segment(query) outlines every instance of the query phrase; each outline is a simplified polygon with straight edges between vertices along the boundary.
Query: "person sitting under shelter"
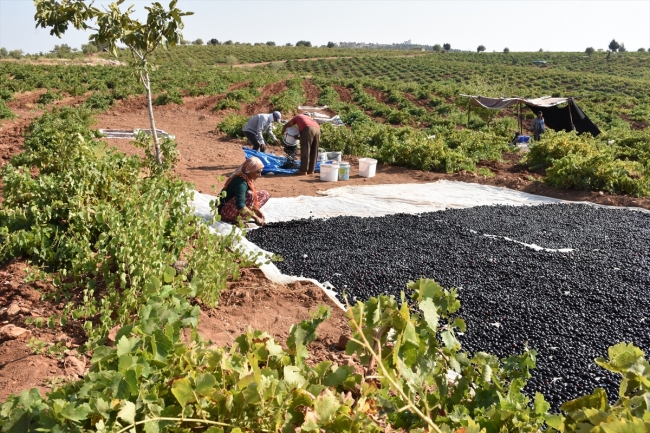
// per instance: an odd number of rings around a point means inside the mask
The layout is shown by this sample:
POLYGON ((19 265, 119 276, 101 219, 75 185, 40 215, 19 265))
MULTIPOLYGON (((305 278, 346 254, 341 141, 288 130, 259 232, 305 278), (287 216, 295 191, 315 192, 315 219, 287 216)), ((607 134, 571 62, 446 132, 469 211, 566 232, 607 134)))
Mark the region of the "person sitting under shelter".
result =
POLYGON ((265 217, 260 208, 265 205, 270 197, 269 193, 263 190, 257 191, 255 181, 261 175, 264 165, 260 159, 256 157, 251 157, 244 162, 226 181, 222 190, 226 195, 219 204, 218 208, 218 212, 221 217, 222 221, 233 223, 237 222, 240 217, 242 221, 252 218, 257 225, 266 225, 265 217))
POLYGON ((262 152, 263 154, 266 150, 266 143, 263 134, 267 133, 276 144, 280 144, 280 142, 273 133, 272 128, 274 122, 280 122, 282 118, 280 111, 275 111, 270 114, 259 114, 252 116, 242 129, 249 142, 251 143, 253 150, 262 152))

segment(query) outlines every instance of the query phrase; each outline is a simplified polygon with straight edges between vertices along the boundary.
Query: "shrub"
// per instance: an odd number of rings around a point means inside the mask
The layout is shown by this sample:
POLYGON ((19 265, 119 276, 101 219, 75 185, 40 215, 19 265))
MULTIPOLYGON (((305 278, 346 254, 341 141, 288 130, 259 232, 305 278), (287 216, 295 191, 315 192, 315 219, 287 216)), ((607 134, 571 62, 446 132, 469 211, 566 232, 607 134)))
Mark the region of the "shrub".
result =
POLYGON ((182 105, 183 101, 182 97, 177 90, 171 90, 157 96, 153 103, 155 105, 160 105, 175 104, 182 105))
POLYGON ((40 95, 38 100, 37 101, 38 104, 41 104, 46 105, 58 100, 63 100, 63 96, 60 92, 56 92, 49 90, 48 91, 40 95))
POLYGON ((243 127, 249 119, 245 116, 232 113, 225 117, 224 120, 217 125, 217 130, 218 130, 224 133, 229 137, 244 137, 242 130, 243 127))
POLYGON ((15 118, 16 116, 9 108, 6 104, 5 101, 0 99, 0 120, 10 120, 15 118))
POLYGON ((101 111, 105 111, 113 105, 114 101, 113 95, 106 93, 93 93, 84 103, 83 105, 88 108, 94 110, 101 111))

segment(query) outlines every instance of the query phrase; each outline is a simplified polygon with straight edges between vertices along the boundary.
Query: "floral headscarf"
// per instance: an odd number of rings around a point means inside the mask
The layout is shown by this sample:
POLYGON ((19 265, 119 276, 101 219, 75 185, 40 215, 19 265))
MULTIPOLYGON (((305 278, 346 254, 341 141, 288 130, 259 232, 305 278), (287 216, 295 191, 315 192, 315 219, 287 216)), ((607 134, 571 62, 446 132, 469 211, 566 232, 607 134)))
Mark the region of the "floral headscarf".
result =
POLYGON ((228 186, 235 177, 242 177, 246 182, 253 195, 254 204, 255 210, 259 209, 258 199, 255 186, 255 182, 249 178, 248 174, 259 170, 264 168, 264 165, 260 159, 256 157, 251 157, 246 160, 242 165, 238 167, 232 175, 227 179, 223 188, 227 188, 228 186))

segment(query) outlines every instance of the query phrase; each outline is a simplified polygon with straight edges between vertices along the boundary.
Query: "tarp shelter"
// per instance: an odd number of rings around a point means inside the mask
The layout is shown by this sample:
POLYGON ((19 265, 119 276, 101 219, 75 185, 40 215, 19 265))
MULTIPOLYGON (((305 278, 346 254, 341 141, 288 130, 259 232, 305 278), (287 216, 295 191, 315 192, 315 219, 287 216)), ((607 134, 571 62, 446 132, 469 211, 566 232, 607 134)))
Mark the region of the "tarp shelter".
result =
MULTIPOLYGON (((569 132, 575 129, 578 133, 588 132, 595 136, 599 135, 600 131, 597 127, 578 106, 572 98, 546 97, 533 99, 515 98, 491 98, 482 96, 468 95, 459 95, 469 98, 472 104, 477 107, 481 107, 489 109, 502 109, 513 105, 517 105, 520 111, 522 105, 527 106, 533 113, 542 112, 547 126, 555 130, 562 130, 569 132)), ((519 115, 520 133, 521 131, 521 113, 519 110, 519 115)))

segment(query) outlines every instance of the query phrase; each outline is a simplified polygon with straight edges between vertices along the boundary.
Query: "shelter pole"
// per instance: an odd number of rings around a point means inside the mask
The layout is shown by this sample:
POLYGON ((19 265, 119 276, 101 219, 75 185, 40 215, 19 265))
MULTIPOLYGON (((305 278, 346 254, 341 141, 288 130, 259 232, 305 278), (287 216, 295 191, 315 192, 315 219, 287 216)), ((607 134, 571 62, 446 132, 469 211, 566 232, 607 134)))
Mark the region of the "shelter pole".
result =
POLYGON ((519 101, 517 105, 518 111, 518 120, 519 134, 521 135, 523 134, 523 130, 522 126, 523 123, 521 113, 521 102, 519 101))
POLYGON ((469 128, 470 123, 471 105, 471 101, 472 97, 468 98, 468 112, 467 127, 469 128))
POLYGON ((573 102, 573 98, 570 98, 569 100, 568 107, 570 118, 570 119, 572 130, 575 130, 575 127, 572 118, 571 106, 573 102))

